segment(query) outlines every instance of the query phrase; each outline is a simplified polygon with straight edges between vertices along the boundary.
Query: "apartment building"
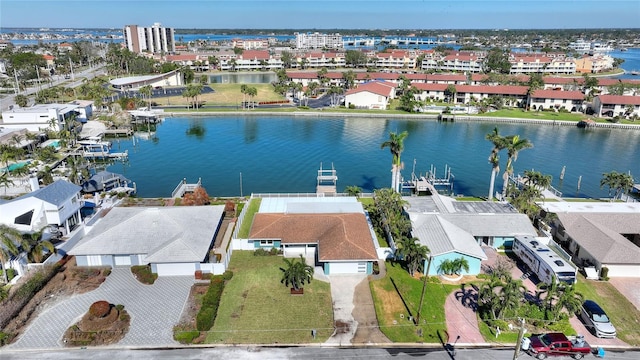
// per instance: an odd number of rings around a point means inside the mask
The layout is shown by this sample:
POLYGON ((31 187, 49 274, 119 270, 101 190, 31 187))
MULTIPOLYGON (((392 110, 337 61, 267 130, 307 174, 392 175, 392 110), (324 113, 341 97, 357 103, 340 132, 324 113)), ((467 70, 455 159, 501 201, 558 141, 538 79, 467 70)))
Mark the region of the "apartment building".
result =
POLYGON ((150 27, 141 27, 137 25, 126 25, 123 30, 124 41, 129 51, 136 53, 141 53, 145 52, 150 53, 173 53, 176 51, 175 44, 175 33, 173 28, 164 27, 159 23, 154 23, 154 25, 150 27))
POLYGON ((332 34, 324 34, 315 32, 313 33, 295 33, 296 37, 296 47, 299 49, 315 49, 324 48, 335 49, 339 49, 343 48, 343 40, 342 36, 338 33, 332 34))

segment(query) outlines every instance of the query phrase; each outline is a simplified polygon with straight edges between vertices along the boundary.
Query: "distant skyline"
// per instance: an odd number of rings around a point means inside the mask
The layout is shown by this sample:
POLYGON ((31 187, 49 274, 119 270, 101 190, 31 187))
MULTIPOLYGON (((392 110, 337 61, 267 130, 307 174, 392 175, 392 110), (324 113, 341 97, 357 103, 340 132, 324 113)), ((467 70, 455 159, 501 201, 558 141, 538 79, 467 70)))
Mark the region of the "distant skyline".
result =
POLYGON ((640 0, 495 0, 491 1, 473 0, 469 1, 413 0, 342 0, 284 0, 280 1, 260 0, 202 0, 198 1, 164 0, 0 0, 0 27, 99 28, 120 28, 128 24, 149 26, 158 21, 165 26, 181 29, 416 29, 552 29, 635 28, 640 27, 640 0))

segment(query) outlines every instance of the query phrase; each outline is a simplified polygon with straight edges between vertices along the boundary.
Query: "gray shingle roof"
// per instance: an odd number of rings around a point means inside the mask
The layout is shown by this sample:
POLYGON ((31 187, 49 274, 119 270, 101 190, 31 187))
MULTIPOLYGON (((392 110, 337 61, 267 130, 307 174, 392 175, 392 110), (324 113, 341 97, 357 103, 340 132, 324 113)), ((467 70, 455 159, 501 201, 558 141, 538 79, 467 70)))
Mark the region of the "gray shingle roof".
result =
POLYGON ((601 263, 622 264, 640 264, 640 248, 620 234, 640 234, 640 214, 636 213, 557 213, 558 218, 568 235, 585 250, 601 263))
POLYGON ((432 255, 436 256, 452 252, 456 252, 485 260, 487 259, 486 255, 472 235, 461 228, 446 220, 443 215, 433 214, 420 214, 414 219, 412 234, 419 239, 420 243, 428 247, 432 255))
POLYGON ((504 236, 527 235, 537 236, 537 232, 526 215, 517 213, 478 214, 471 214, 457 213, 455 214, 441 214, 443 218, 463 229, 474 236, 504 236))
POLYGON ((34 197, 57 206, 61 205, 67 200, 77 194, 81 189, 81 187, 65 180, 57 180, 49 185, 15 199, 16 200, 22 199, 30 197, 34 197))
POLYGON ((147 262, 161 263, 172 262, 199 262, 204 260, 215 236, 220 221, 224 210, 224 205, 213 206, 150 208, 145 207, 113 208, 69 253, 73 255, 109 255, 143 254, 147 256, 147 262))

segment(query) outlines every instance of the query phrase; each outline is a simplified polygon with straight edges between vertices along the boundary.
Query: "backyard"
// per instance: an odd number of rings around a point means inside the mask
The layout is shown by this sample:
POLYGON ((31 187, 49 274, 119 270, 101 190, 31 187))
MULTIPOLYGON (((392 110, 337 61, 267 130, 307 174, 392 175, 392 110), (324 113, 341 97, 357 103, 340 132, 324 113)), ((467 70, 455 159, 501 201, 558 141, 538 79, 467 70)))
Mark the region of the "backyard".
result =
POLYGON ((290 295, 289 288, 280 283, 282 273, 280 269, 284 264, 282 256, 254 256, 254 251, 234 251, 229 270, 235 274, 225 287, 215 322, 206 339, 206 343, 216 343, 237 344, 242 343, 277 344, 290 344, 323 342, 329 338, 334 331, 331 293, 329 283, 315 280, 304 286, 304 295, 290 295), (317 337, 313 339, 312 332, 315 328, 317 337))

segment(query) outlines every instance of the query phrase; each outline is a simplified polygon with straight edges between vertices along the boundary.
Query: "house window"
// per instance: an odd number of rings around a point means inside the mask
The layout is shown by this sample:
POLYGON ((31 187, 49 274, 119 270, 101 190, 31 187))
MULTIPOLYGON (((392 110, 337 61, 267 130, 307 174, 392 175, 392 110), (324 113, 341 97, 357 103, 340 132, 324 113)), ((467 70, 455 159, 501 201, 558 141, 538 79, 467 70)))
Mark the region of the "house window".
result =
POLYGON ((30 225, 35 210, 31 210, 15 218, 14 223, 14 224, 23 225, 30 225))
POLYGON ((263 246, 272 246, 273 244, 273 240, 260 240, 260 245, 263 246))

